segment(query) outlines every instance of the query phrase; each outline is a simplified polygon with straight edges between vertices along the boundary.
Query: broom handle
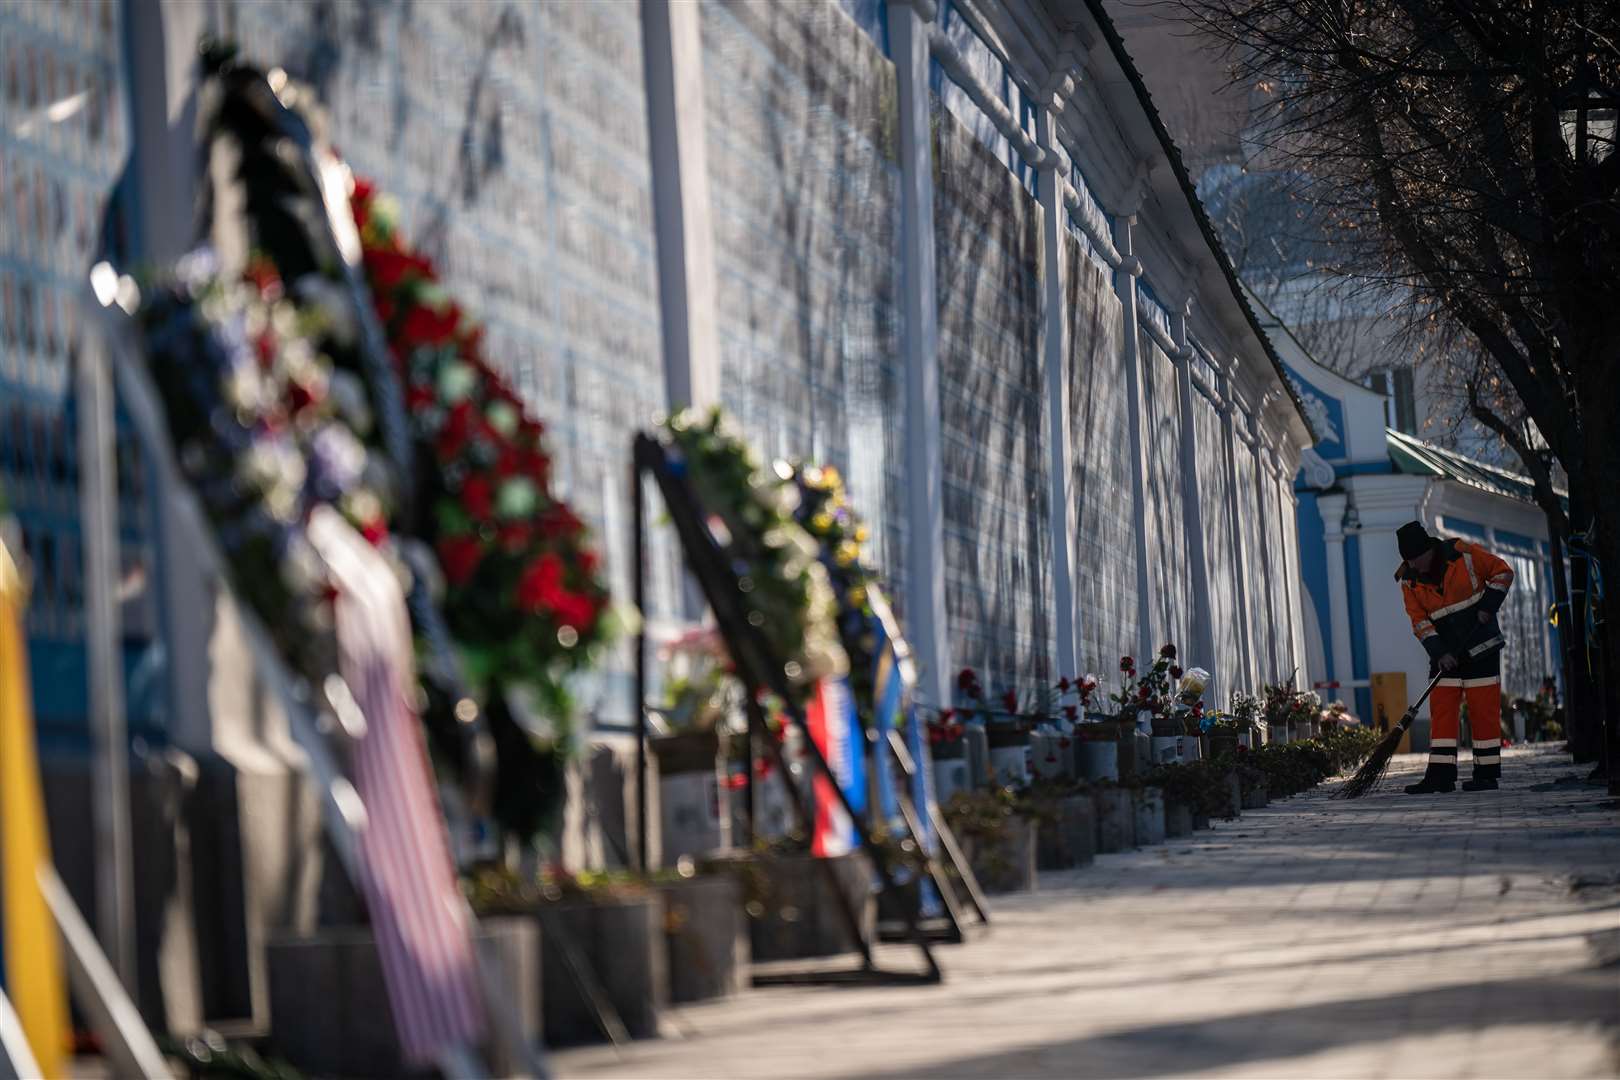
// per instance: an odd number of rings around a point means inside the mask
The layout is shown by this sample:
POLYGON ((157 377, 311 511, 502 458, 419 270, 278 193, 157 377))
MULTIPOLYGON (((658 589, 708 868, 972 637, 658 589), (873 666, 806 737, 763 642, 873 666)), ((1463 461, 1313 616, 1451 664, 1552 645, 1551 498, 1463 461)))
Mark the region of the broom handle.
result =
POLYGON ((1420 696, 1408 709, 1403 716, 1401 723, 1402 727, 1409 727, 1415 719, 1417 710, 1421 708, 1446 672, 1439 672, 1433 678, 1420 696))

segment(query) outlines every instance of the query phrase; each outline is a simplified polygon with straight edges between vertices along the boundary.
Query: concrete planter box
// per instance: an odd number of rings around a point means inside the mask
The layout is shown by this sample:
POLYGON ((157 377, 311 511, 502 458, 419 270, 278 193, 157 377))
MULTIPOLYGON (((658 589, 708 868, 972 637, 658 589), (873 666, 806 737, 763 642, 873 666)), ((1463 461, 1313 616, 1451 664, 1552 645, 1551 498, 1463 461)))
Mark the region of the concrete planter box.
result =
POLYGON ((1166 837, 1165 803, 1162 788, 1145 787, 1132 792, 1135 835, 1135 843, 1140 846, 1163 843, 1166 837))
POLYGON ((1210 818, 1206 815, 1195 813, 1192 816, 1192 827, 1193 831, 1206 830, 1211 826, 1210 818))
POLYGON ((1190 807, 1184 804, 1167 801, 1165 805, 1165 832, 1167 838, 1179 838, 1189 836, 1194 828, 1194 815, 1190 807))
POLYGON ((714 869, 725 869, 737 880, 748 923, 749 949, 753 963, 839 955, 859 950, 859 942, 851 937, 837 899, 819 862, 831 863, 839 890, 846 896, 856 912, 861 940, 870 945, 876 937, 877 906, 870 861, 863 855, 856 853, 820 861, 808 855, 768 856, 742 856, 713 863, 714 869))
POLYGON ((1089 794, 1066 797, 1056 802, 1057 820, 1040 828, 1037 833, 1037 869, 1042 870, 1063 870, 1085 865, 1093 861, 1096 851, 1095 807, 1089 794))
POLYGON ((750 954, 746 916, 743 911, 740 886, 733 876, 715 874, 657 886, 663 902, 670 1003, 681 1003, 729 996, 744 990, 750 954))
POLYGON ((1085 740, 1076 743, 1078 768, 1083 778, 1091 780, 1117 780, 1119 776, 1119 744, 1115 741, 1085 740))
MULTIPOLYGON (((369 926, 324 928, 312 935, 271 938, 265 948, 270 996, 269 1043, 273 1054, 311 1075, 355 1077, 396 1077, 414 1075, 403 1063, 374 936, 369 926)), ((475 940, 481 953, 493 961, 506 1001, 531 1039, 539 1036, 542 1015, 541 940, 531 918, 519 916, 481 919, 475 940)), ((494 1044, 484 1049, 499 1075, 521 1067, 521 1063, 506 1060, 503 1049, 494 1044)))
POLYGON ((1227 772, 1228 799, 1232 817, 1237 818, 1241 817, 1241 812, 1243 801, 1240 781, 1236 769, 1232 769, 1227 772))
POLYGON ((1104 854, 1126 851, 1135 846, 1135 815, 1131 793, 1128 789, 1114 788, 1103 788, 1092 793, 1096 807, 1097 851, 1104 854))
POLYGON ((1255 810, 1264 808, 1268 805, 1269 799, 1266 785, 1262 784, 1256 788, 1242 794, 1241 807, 1246 810, 1255 810))
POLYGON ((589 967, 632 1038, 651 1038, 659 1035, 659 1013, 668 1000, 668 953, 664 928, 664 900, 656 891, 641 895, 570 898, 546 904, 536 914, 544 949, 552 961, 542 966, 542 1000, 546 1043, 559 1046, 605 1039, 573 974, 561 959, 555 938, 565 937, 576 953, 589 967))
POLYGON ((999 836, 992 840, 969 837, 961 838, 969 862, 983 890, 988 893, 1002 893, 1035 890, 1037 883, 1037 825, 1034 821, 1015 816, 1007 819, 999 836))

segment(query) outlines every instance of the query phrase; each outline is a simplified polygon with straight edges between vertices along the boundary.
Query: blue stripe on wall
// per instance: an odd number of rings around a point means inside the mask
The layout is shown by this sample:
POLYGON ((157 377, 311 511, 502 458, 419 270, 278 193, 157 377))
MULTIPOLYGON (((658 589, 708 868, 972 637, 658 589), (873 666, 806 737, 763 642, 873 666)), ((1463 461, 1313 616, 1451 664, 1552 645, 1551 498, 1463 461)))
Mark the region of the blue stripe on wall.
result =
POLYGON ((1479 542, 1484 542, 1487 538, 1485 526, 1463 519, 1447 516, 1443 519, 1444 531, 1479 542))
POLYGON ((1326 671, 1322 673, 1323 680, 1331 680, 1336 669, 1333 651, 1325 530, 1317 505, 1317 492, 1301 491, 1297 493, 1298 502, 1297 525, 1299 541, 1300 571, 1308 602, 1313 606, 1322 641, 1326 671))
MULTIPOLYGON (((1346 536, 1345 545, 1348 582, 1348 612, 1351 632, 1352 662, 1352 676, 1359 681, 1369 678, 1367 647, 1367 629, 1365 605, 1362 590, 1362 568, 1358 534, 1346 536)), ((1358 687, 1355 691, 1355 712, 1365 722, 1371 723, 1373 714, 1370 688, 1358 687)))

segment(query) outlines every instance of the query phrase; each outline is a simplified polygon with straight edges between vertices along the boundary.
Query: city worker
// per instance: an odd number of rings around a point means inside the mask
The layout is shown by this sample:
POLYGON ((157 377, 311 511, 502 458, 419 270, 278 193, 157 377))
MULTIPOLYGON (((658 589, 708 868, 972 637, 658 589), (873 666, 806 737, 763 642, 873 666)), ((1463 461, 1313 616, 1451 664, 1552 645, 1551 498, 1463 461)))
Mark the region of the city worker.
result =
POLYGON ((1430 535, 1419 521, 1403 524, 1396 534, 1402 562, 1396 574, 1415 635, 1430 656, 1430 677, 1442 675, 1430 698, 1431 736, 1427 771, 1420 782, 1404 788, 1408 795, 1455 791, 1460 709, 1466 699, 1473 753, 1473 777, 1461 785, 1468 791, 1495 790, 1500 776, 1501 708, 1499 677, 1503 637, 1496 617, 1515 576, 1508 563, 1479 545, 1460 539, 1441 539, 1430 535))

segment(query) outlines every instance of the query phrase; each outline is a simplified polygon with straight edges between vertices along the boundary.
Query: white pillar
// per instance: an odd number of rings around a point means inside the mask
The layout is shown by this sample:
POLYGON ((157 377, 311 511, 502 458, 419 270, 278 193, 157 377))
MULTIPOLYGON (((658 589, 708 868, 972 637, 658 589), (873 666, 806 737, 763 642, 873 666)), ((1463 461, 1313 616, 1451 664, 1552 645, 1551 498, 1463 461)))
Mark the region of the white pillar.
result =
POLYGON ((1200 450, 1195 419, 1195 393, 1191 379, 1191 365, 1195 352, 1189 344, 1186 326, 1192 300, 1189 296, 1173 322, 1174 339, 1179 351, 1176 362, 1181 417, 1183 509, 1194 604, 1193 643, 1194 661, 1212 672, 1209 700, 1218 701, 1217 691, 1222 689, 1220 666, 1215 655, 1211 591, 1198 472, 1200 450))
POLYGON ((712 222, 707 167, 699 5, 671 0, 641 0, 646 94, 667 404, 672 410, 687 405, 705 407, 718 402, 719 380, 712 222))
POLYGON ((906 447, 908 540, 905 571, 907 587, 905 613, 908 638, 917 661, 917 700, 938 707, 951 701, 949 640, 944 585, 943 485, 929 75, 928 24, 934 16, 934 0, 890 0, 887 22, 898 87, 902 223, 901 236, 903 273, 901 305, 904 319, 903 350, 906 385, 906 447))
MULTIPOLYGON (((1271 595, 1278 586, 1278 576, 1275 570, 1274 539, 1267 507, 1268 464, 1267 449, 1259 416, 1263 413, 1267 401, 1263 398, 1253 425, 1253 442, 1255 461, 1255 483, 1248 493, 1251 510, 1256 516, 1257 552, 1250 555, 1259 559, 1264 583, 1264 596, 1254 598, 1257 612, 1269 623, 1272 611, 1271 595)), ((1279 660, 1272 646, 1276 636, 1274 631, 1267 633, 1265 643, 1255 642, 1255 654, 1259 663, 1258 680, 1262 685, 1282 677, 1279 667, 1279 660)))
POLYGON ((1142 263, 1134 255, 1132 231, 1137 219, 1134 213, 1115 217, 1115 243, 1123 258, 1114 280, 1124 316, 1130 450, 1132 466, 1131 494, 1137 564, 1138 636, 1137 655, 1145 665, 1155 651, 1150 598, 1151 585, 1147 536, 1147 481, 1148 471, 1144 435, 1146 426, 1138 309, 1137 280, 1142 273, 1142 263))
POLYGON ((1349 498, 1345 494, 1326 494, 1318 496, 1317 507, 1323 522, 1326 553, 1333 660, 1332 679, 1340 684, 1342 691, 1353 678, 1351 634, 1348 607, 1348 586, 1344 547, 1344 520, 1349 498))
POLYGON ((1250 559, 1257 557, 1249 549, 1241 523, 1245 509, 1237 463, 1238 445, 1243 436, 1237 429, 1238 410, 1234 380, 1229 373, 1223 379, 1222 426, 1227 473, 1228 511, 1237 567, 1239 635, 1242 668, 1248 692, 1257 692, 1258 665, 1258 650, 1253 638, 1252 606, 1258 599, 1251 595, 1250 559))
POLYGON ((1079 675, 1078 617, 1073 586, 1076 510, 1072 495, 1072 455, 1069 426, 1068 346, 1062 270, 1063 234, 1066 216, 1055 131, 1055 113, 1062 108, 1062 96, 1052 92, 1036 111, 1037 139, 1048 156, 1039 173, 1039 197, 1043 220, 1045 368, 1048 429, 1049 514, 1052 550, 1052 577, 1056 612, 1055 639, 1058 675, 1079 675))

